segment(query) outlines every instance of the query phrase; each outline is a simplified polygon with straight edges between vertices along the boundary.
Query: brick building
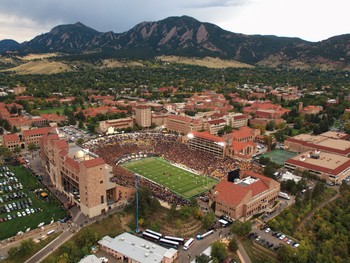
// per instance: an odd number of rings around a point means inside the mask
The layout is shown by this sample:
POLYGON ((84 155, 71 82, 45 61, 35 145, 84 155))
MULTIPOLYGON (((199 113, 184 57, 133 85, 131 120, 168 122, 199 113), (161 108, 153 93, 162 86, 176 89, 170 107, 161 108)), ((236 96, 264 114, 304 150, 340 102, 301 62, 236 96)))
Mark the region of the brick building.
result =
POLYGON ((49 175, 54 186, 57 190, 64 194, 81 209, 82 213, 91 218, 101 214, 116 206, 118 201, 126 201, 131 199, 135 190, 117 185, 110 180, 113 176, 112 171, 112 167, 106 164, 104 160, 96 155, 78 146, 69 147, 66 141, 59 138, 58 133, 52 132, 42 138, 40 147, 41 151, 41 163, 45 170, 49 175))
POLYGON ((168 131, 176 132, 182 134, 187 134, 192 131, 202 130, 203 129, 203 125, 202 120, 199 120, 191 118, 187 116, 171 115, 169 115, 166 120, 165 124, 168 131))
POLYGON ((144 128, 150 127, 152 124, 151 107, 144 105, 139 105, 135 107, 135 115, 136 123, 140 126, 144 128))
POLYGON ((215 201, 215 215, 220 216, 225 215, 236 220, 242 218, 246 219, 256 214, 268 211, 272 208, 280 190, 280 183, 272 179, 250 171, 240 171, 240 178, 234 182, 230 182, 226 180, 221 180, 210 192, 210 197, 209 206, 215 201))

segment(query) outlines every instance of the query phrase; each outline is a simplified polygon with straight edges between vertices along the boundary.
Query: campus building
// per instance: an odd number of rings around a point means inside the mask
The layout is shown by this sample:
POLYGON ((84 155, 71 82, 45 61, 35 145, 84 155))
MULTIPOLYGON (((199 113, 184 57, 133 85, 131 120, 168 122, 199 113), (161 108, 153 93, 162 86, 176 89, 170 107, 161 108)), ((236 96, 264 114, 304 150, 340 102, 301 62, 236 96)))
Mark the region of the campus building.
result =
POLYGON ((150 127, 152 124, 151 107, 144 105, 139 105, 135 107, 135 113, 136 123, 140 126, 144 128, 150 127))
POLYGON ((327 152, 337 154, 344 156, 350 156, 350 141, 348 141, 349 135, 342 133, 334 132, 330 131, 316 136, 314 135, 306 134, 302 134, 289 138, 284 141, 285 148, 291 151, 302 153, 317 150, 324 152, 327 152))
POLYGON ((238 178, 233 182, 226 180, 222 180, 210 191, 209 200, 210 207, 215 201, 215 215, 219 216, 226 215, 233 219, 248 218, 256 214, 270 211, 273 206, 275 201, 278 197, 278 194, 280 190, 280 183, 272 179, 250 171, 240 171, 240 178, 238 178))
POLYGON ((11 150, 12 151, 17 147, 21 149, 27 149, 29 144, 33 143, 36 147, 39 147, 41 138, 45 135, 49 133, 50 129, 51 130, 56 128, 50 127, 45 127, 41 128, 36 128, 28 130, 24 130, 16 134, 13 134, 3 135, 3 146, 11 150))
POLYGON ((124 202, 132 198, 133 190, 128 188, 117 185, 110 180, 113 176, 112 171, 112 167, 106 164, 104 160, 95 154, 76 145, 70 147, 65 140, 61 139, 57 132, 51 132, 42 138, 40 147, 41 151, 41 163, 50 177, 52 183, 57 190, 64 194, 81 209, 82 213, 91 218, 103 213, 117 205, 118 201, 124 202))
POLYGON ((126 118, 115 119, 113 120, 101 121, 99 124, 99 130, 103 133, 107 132, 109 133, 113 133, 115 130, 128 128, 129 127, 133 127, 134 125, 134 119, 130 117, 128 117, 126 118))
POLYGON ((310 174, 315 175, 322 179, 336 183, 342 183, 340 182, 350 175, 350 158, 346 156, 317 150, 312 151, 308 151, 289 159, 285 163, 285 167, 290 170, 295 171, 293 170, 306 171, 310 173, 310 174))
POLYGON ((197 150, 209 153, 214 155, 218 157, 224 157, 225 155, 226 145, 226 141, 224 138, 210 134, 209 131, 200 132, 196 131, 193 131, 187 135, 184 139, 185 143, 187 143, 187 144, 190 149, 197 150))
POLYGON ((174 115, 170 115, 166 117, 166 122, 165 124, 168 131, 175 132, 182 134, 187 134, 192 131, 200 130, 204 127, 202 121, 197 119, 191 118, 187 116, 174 115))
POLYGON ((171 263, 176 261, 178 257, 178 250, 171 248, 168 249, 147 240, 125 232, 125 233, 119 235, 114 238, 107 236, 103 237, 98 243, 101 250, 111 255, 122 262, 135 263, 171 263))

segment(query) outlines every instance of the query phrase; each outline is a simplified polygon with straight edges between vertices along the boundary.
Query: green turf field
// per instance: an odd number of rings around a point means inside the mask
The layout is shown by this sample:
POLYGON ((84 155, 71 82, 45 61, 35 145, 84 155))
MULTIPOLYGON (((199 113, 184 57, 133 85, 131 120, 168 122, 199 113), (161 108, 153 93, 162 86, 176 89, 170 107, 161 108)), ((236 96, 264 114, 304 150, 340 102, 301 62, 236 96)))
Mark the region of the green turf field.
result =
POLYGON ((173 192, 185 198, 190 198, 194 196, 204 192, 210 189, 219 182, 209 177, 205 177, 201 175, 197 175, 177 167, 171 164, 167 161, 161 158, 154 157, 145 159, 137 160, 123 164, 122 166, 129 170, 142 176, 154 182, 164 186, 171 190, 173 192))
POLYGON ((297 155, 297 153, 283 150, 273 150, 273 151, 263 154, 263 157, 267 157, 270 158, 271 161, 280 165, 283 165, 285 161, 297 155))

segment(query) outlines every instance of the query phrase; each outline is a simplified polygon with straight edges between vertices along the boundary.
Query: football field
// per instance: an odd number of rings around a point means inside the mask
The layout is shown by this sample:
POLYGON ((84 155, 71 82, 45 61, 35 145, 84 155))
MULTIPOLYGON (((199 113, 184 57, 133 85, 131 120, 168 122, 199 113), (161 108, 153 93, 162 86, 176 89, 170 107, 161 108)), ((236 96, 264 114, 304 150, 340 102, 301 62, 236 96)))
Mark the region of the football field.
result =
POLYGON ((137 160, 122 164, 123 167, 152 181, 156 183, 164 186, 169 189, 176 194, 188 199, 194 196, 202 193, 210 189, 219 182, 209 177, 198 175, 180 168, 173 165, 167 161, 161 158, 152 157, 152 158, 137 160))

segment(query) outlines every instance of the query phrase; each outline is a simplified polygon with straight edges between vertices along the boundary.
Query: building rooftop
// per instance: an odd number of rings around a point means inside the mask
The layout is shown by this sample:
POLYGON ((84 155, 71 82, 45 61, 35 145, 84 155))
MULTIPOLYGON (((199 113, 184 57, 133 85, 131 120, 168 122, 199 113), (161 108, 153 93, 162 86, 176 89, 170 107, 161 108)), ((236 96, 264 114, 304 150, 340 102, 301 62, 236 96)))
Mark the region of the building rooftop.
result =
POLYGON ((195 137, 197 137, 208 140, 213 141, 219 143, 225 143, 226 140, 224 138, 210 134, 210 132, 208 131, 201 132, 197 131, 193 131, 189 134, 191 134, 195 137))
POLYGON ((75 144, 70 146, 68 150, 68 156, 78 162, 81 162, 90 160, 94 159, 98 157, 97 155, 93 153, 88 150, 81 147, 75 144))
POLYGON ((311 158, 313 152, 306 152, 293 157, 287 160, 286 163, 304 167, 313 170, 334 175, 337 175, 342 172, 346 169, 350 167, 350 158, 336 154, 324 152, 320 152, 316 155, 319 158, 311 158))
POLYGON ((145 263, 153 263, 162 262, 163 257, 166 255, 167 257, 173 255, 178 251, 174 249, 167 249, 156 244, 141 238, 128 233, 124 233, 114 238, 109 242, 107 242, 111 239, 105 239, 105 237, 101 240, 98 243, 118 252, 135 261, 145 263))
POLYGON ((258 195, 269 189, 269 181, 273 180, 264 180, 267 177, 253 173, 247 173, 245 171, 242 173, 248 176, 234 183, 225 180, 221 180, 215 187, 213 191, 216 196, 217 194, 217 200, 222 201, 228 204, 237 205, 243 201, 247 196, 251 196, 253 198, 258 195))

